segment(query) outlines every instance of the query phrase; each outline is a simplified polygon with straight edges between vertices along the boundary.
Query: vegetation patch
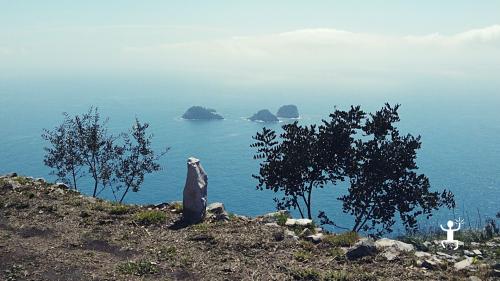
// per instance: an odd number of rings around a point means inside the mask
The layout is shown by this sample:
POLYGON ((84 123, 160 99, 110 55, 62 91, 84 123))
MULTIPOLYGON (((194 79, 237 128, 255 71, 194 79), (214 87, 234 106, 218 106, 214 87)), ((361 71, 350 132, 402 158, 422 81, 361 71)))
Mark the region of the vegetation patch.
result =
POLYGON ((161 224, 165 222, 167 218, 165 213, 161 211, 157 210, 146 210, 135 214, 134 219, 135 222, 141 225, 156 225, 161 224))
POLYGON ((312 254, 308 251, 302 250, 300 250, 294 253, 294 259, 300 262, 305 262, 309 261, 312 257, 312 254))
POLYGON ((320 281, 321 279, 321 275, 319 271, 315 269, 309 268, 305 268, 307 269, 302 269, 292 270, 291 275, 294 280, 301 280, 316 281, 320 281))
POLYGON ((143 260, 141 260, 136 262, 132 261, 122 263, 117 266, 117 270, 121 273, 127 275, 131 275, 142 276, 148 274, 153 274, 158 272, 158 268, 157 265, 149 261, 143 260))
POLYGON ((287 214, 283 213, 276 213, 274 216, 276 220, 276 223, 281 226, 285 226, 285 224, 288 219, 289 218, 287 214))
POLYGON ((122 215, 127 214, 130 210, 130 206, 125 205, 123 204, 115 203, 110 206, 108 210, 108 213, 112 215, 122 215))
POLYGON ((355 232, 347 232, 336 235, 328 235, 324 237, 323 242, 333 247, 349 247, 355 244, 359 239, 359 235, 355 232))

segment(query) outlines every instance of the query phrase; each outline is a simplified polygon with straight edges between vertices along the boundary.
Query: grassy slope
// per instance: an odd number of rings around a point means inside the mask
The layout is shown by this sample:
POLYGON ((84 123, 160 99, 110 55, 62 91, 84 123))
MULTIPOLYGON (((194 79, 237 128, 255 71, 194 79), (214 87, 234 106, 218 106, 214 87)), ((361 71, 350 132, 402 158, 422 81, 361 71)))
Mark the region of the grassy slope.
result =
POLYGON ((179 213, 166 209, 145 213, 146 207, 115 204, 82 196, 78 193, 57 188, 44 183, 37 183, 18 177, 14 190, 0 178, 0 280, 230 280, 448 280, 459 280, 467 276, 452 271, 451 267, 430 271, 414 266, 415 260, 411 254, 390 262, 385 261, 381 256, 369 257, 354 262, 346 260, 341 251, 328 243, 314 244, 282 237, 283 227, 267 226, 257 220, 247 220, 236 217, 225 223, 204 223, 174 230, 166 226, 180 219, 179 213))

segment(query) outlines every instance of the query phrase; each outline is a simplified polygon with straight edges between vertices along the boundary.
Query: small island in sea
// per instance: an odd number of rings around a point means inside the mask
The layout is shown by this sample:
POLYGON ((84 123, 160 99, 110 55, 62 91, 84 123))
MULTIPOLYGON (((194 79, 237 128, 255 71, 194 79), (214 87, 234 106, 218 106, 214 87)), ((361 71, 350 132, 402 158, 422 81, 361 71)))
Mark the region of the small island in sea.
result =
POLYGON ((264 109, 259 111, 248 119, 252 121, 271 122, 278 122, 279 120, 277 117, 268 110, 266 109, 264 109))
POLYGON ((280 107, 277 113, 277 117, 282 118, 299 118, 299 113, 298 109, 296 105, 284 105, 280 107))
POLYGON ((191 106, 182 116, 183 119, 192 120, 220 120, 224 119, 220 114, 216 113, 215 109, 206 108, 201 106, 191 106))

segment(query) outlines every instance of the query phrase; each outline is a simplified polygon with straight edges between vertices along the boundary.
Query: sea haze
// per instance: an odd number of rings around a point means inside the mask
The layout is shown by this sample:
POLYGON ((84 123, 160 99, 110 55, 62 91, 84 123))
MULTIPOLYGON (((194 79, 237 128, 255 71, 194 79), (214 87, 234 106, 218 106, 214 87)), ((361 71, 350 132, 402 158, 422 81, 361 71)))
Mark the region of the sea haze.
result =
MULTIPOLYGON (((361 104, 366 111, 376 110, 386 102, 403 104, 400 111, 402 132, 422 135, 423 147, 419 153, 418 162, 421 171, 428 176, 434 189, 448 188, 456 194, 457 208, 454 212, 445 210, 437 212, 432 222, 420 221, 424 225, 435 224, 436 220, 442 222, 454 216, 464 216, 475 224, 479 212, 483 219, 500 211, 500 133, 499 92, 488 88, 481 91, 457 87, 419 86, 382 93, 368 90, 364 92, 334 88, 326 90, 245 88, 215 86, 208 83, 194 83, 190 81, 135 81, 131 79, 66 79, 60 80, 3 82, 0 86, 0 174, 14 171, 28 176, 43 177, 55 181, 48 168, 43 165, 44 143, 40 136, 43 128, 52 128, 62 120, 62 112, 83 113, 92 105, 99 107, 102 116, 110 118, 109 125, 111 131, 117 133, 128 129, 136 116, 142 121, 149 122, 155 150, 168 146, 172 149, 161 161, 164 170, 148 177, 139 193, 130 193, 126 199, 128 203, 146 204, 182 200, 182 191, 186 174, 186 159, 191 156, 199 158, 209 176, 208 195, 210 202, 222 201, 230 212, 251 216, 273 211, 274 205, 272 192, 255 190, 256 182, 250 175, 258 172, 258 162, 252 159, 252 136, 264 126, 277 129, 283 124, 266 124, 250 122, 245 119, 261 109, 268 109, 274 113, 282 104, 297 104, 302 116, 300 122, 304 124, 317 123, 336 107, 347 110, 351 104, 361 104), (226 118, 222 121, 187 121, 180 118, 184 111, 193 104, 214 108, 226 118)), ((341 203, 335 199, 347 189, 341 185, 313 192, 313 200, 317 210, 325 210, 341 225, 349 225, 353 218, 341 213, 341 203)), ((91 185, 81 182, 82 191, 89 194, 91 185)), ((104 191, 103 196, 112 199, 111 193, 104 191)))

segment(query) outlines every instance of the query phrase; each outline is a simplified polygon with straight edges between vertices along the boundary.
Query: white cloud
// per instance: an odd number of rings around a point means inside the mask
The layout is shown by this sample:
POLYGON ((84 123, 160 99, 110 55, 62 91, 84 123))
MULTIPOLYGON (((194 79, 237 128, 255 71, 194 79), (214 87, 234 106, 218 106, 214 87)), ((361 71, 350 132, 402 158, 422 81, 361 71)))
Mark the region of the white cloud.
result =
POLYGON ((500 66, 500 24, 486 28, 473 30, 451 35, 434 34, 414 36, 390 36, 378 34, 357 33, 327 28, 304 29, 260 36, 236 37, 220 40, 199 41, 138 47, 128 47, 123 49, 123 55, 150 66, 154 65, 171 71, 182 70, 221 79, 243 80, 249 83, 253 80, 264 81, 294 81, 301 80, 358 83, 365 81, 369 83, 387 83, 406 77, 425 76, 462 79, 467 78, 479 78, 483 75, 489 75, 500 66))

